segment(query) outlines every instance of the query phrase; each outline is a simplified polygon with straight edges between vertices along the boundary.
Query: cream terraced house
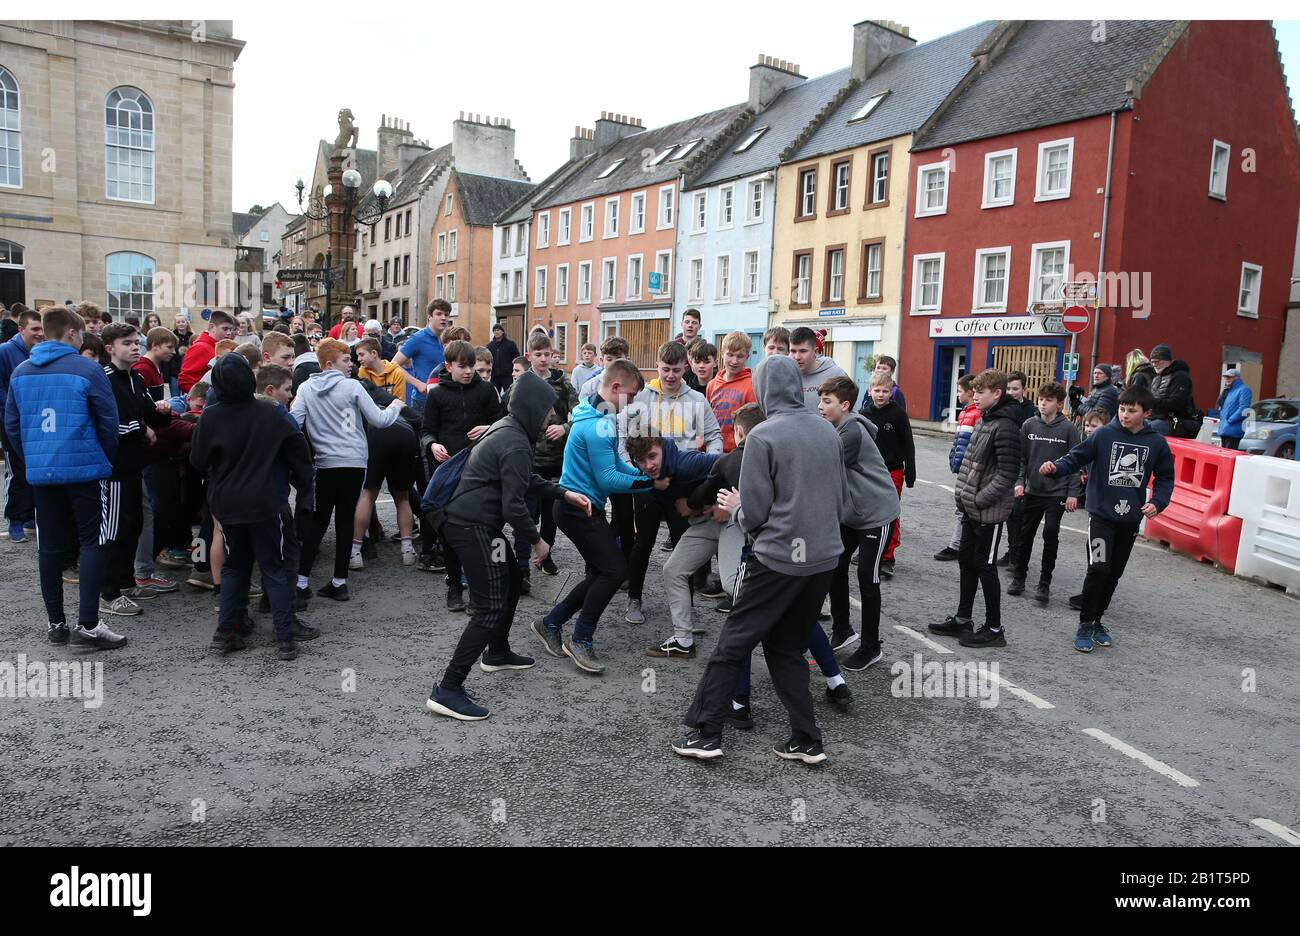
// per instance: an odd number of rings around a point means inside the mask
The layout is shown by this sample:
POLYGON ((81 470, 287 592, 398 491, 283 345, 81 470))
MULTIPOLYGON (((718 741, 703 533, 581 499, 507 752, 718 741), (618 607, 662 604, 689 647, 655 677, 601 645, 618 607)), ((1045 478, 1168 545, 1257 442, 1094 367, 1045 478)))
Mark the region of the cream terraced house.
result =
POLYGON ((91 300, 117 316, 168 313, 186 306, 232 307, 235 252, 231 210, 234 64, 245 43, 232 37, 231 21, 0 21, 0 301, 34 305, 91 300))

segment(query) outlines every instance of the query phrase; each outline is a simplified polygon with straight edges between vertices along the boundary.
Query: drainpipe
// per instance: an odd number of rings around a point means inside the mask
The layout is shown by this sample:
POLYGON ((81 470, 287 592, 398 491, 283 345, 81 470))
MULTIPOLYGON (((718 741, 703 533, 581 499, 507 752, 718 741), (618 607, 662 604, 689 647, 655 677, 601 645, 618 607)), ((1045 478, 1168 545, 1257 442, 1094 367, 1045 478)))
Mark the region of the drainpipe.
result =
POLYGON ((1100 237, 1097 283, 1097 300, 1095 304, 1092 342, 1088 373, 1090 376, 1096 365, 1099 347, 1100 324, 1100 304, 1104 279, 1106 242, 1107 238, 1109 206, 1112 196, 1112 171, 1117 113, 1112 110, 1109 135, 1105 186, 1100 237))

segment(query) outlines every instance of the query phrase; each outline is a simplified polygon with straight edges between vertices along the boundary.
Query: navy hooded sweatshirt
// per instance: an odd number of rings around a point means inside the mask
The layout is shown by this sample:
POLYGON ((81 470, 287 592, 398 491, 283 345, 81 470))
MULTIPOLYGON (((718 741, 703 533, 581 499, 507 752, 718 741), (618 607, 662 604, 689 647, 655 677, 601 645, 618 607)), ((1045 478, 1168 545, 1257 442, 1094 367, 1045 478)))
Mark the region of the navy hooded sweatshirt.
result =
POLYGON ((1153 475, 1155 479, 1152 501, 1160 512, 1168 506, 1174 487, 1174 465, 1172 453, 1165 438, 1145 423, 1137 432, 1128 432, 1116 417, 1107 425, 1096 429, 1092 435, 1054 462, 1058 476, 1090 466, 1085 499, 1088 513, 1110 522, 1136 526, 1142 521, 1141 507, 1145 504, 1148 484, 1153 475))

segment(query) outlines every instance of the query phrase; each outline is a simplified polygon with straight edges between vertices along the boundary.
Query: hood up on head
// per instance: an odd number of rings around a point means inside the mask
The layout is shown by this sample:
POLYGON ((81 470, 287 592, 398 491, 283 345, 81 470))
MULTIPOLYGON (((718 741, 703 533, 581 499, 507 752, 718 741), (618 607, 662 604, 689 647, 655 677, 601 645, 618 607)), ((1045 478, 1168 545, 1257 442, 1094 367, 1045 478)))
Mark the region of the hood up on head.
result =
POLYGON ((510 392, 508 407, 509 414, 519 420, 532 443, 536 443, 541 436, 544 427, 558 396, 547 381, 528 370, 516 380, 510 392))
POLYGON ((220 402, 227 403, 234 403, 251 400, 255 391, 255 376, 248 362, 240 353, 228 352, 216 361, 212 369, 212 385, 220 402))
POLYGON ((803 405, 802 376, 798 366, 792 358, 782 355, 773 355, 762 360, 753 373, 753 386, 757 400, 765 415, 769 418, 784 413, 797 412, 812 412, 803 405))

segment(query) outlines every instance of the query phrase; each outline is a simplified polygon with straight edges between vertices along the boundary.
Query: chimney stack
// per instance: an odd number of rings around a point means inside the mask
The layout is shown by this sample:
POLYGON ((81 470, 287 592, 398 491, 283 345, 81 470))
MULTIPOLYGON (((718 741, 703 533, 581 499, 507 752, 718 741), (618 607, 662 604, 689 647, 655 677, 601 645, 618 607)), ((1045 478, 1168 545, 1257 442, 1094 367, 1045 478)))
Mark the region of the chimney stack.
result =
POLYGON ((619 140, 641 131, 643 127, 640 119, 610 112, 602 111, 600 118, 595 122, 594 137, 597 152, 603 152, 619 140))
POLYGON ((800 73, 797 65, 760 53, 757 64, 750 67, 748 107, 756 112, 767 106, 779 93, 806 80, 800 73))
POLYGON ((413 142, 413 136, 408 124, 395 117, 384 114, 381 117, 381 125, 378 131, 377 162, 376 170, 378 179, 390 172, 401 168, 400 148, 404 145, 413 142))
POLYGON ((460 118, 452 124, 452 157, 458 170, 465 172, 507 178, 522 178, 521 171, 515 161, 515 132, 508 119, 474 113, 466 114, 462 110, 460 118))
POLYGON ((863 81, 875 71, 887 57, 913 47, 916 41, 910 37, 910 29, 893 21, 873 21, 867 20, 854 25, 854 34, 851 75, 854 80, 863 81))
POLYGON ((573 136, 571 137, 569 159, 573 161, 596 153, 595 130, 575 126, 573 136))

